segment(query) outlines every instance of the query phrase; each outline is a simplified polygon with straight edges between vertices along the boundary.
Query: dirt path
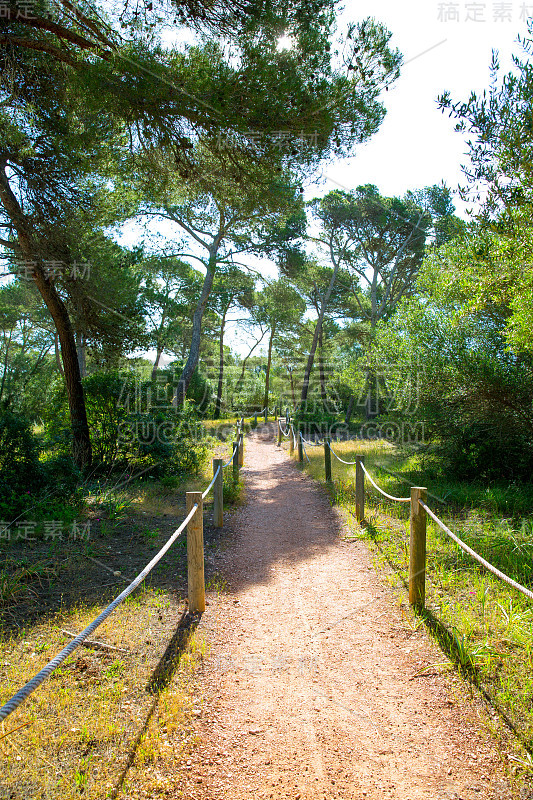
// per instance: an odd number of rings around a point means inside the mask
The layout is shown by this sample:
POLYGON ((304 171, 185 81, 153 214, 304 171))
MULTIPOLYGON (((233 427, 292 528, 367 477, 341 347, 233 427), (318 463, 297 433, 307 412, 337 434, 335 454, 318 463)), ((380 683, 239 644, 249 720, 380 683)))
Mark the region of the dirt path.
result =
POLYGON ((201 716, 197 718, 198 746, 187 763, 181 788, 186 798, 237 800, 267 798, 344 798, 413 800, 511 798, 501 760, 488 729, 491 717, 478 700, 467 701, 464 686, 457 678, 437 674, 431 666, 446 660, 421 628, 414 633, 392 593, 375 573, 365 544, 342 541, 342 523, 316 484, 300 473, 270 438, 257 433, 247 439, 245 464, 246 504, 233 518, 231 544, 217 559, 216 568, 227 578, 230 591, 212 599, 198 629, 208 644, 201 684, 205 699, 201 716), (425 665, 429 676, 414 676, 425 665))

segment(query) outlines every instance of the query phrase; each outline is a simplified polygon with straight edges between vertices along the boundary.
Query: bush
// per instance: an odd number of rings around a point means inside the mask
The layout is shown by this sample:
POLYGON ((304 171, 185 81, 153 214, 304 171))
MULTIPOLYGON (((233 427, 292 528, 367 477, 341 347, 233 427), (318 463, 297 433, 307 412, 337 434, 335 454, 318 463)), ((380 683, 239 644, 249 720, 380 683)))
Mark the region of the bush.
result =
POLYGON ((152 467, 150 473, 152 477, 160 477, 167 474, 177 474, 181 475, 198 471, 207 448, 201 441, 196 411, 190 402, 186 403, 184 408, 178 413, 172 404, 174 387, 168 375, 160 370, 156 382, 148 381, 139 382, 131 375, 122 375, 118 372, 96 373, 84 380, 87 412, 95 464, 107 467, 135 463, 143 467, 152 467))
POLYGON ((44 473, 39 461, 39 448, 37 440, 33 433, 30 421, 23 416, 12 412, 5 412, 0 415, 0 513, 3 517, 8 516, 15 516, 28 506, 31 494, 42 487, 44 483, 44 473))
POLYGON ((312 436, 316 434, 321 437, 325 436, 334 435, 339 426, 345 427, 343 423, 339 423, 337 414, 333 413, 328 406, 320 401, 308 402, 305 409, 300 408, 296 410, 294 417, 295 428, 301 432, 304 437, 312 436))
POLYGON ((64 454, 59 454, 50 459, 42 464, 45 481, 48 486, 58 489, 62 489, 69 494, 74 492, 82 479, 81 472, 74 462, 71 456, 64 454))
POLYGON ((438 466, 434 471, 440 478, 452 473, 457 480, 503 480, 507 481, 522 480, 529 482, 533 473, 533 445, 524 427, 519 425, 512 415, 494 413, 490 414, 468 415, 469 410, 461 406, 455 415, 442 404, 439 409, 426 407, 432 431, 432 445, 426 458, 426 463, 435 459, 438 466))

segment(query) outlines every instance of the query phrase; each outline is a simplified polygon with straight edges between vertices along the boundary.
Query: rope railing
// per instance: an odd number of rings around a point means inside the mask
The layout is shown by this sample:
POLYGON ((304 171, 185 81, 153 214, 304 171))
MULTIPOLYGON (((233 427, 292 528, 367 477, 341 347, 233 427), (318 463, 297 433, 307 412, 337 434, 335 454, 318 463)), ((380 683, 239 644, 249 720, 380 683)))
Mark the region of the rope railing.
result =
POLYGON ((280 421, 278 421, 280 429, 282 434, 285 438, 289 438, 290 436, 290 428, 286 425, 284 430, 284 428, 280 421))
POLYGON ((315 447, 324 445, 323 444, 323 442, 315 442, 309 441, 304 438, 302 434, 300 434, 302 437, 302 441, 309 446, 315 447))
POLYGON ((224 464, 223 463, 223 468, 225 468, 229 466, 232 462, 236 451, 239 445, 235 444, 234 447, 232 454, 229 460, 229 461, 224 464))
POLYGON ((419 504, 441 529, 464 551, 494 575, 526 596, 533 601, 533 592, 520 584, 495 567, 465 543, 445 525, 429 507, 422 500, 418 500, 419 504))
POLYGON ((29 681, 6 703, 0 709, 0 721, 4 720, 7 716, 17 709, 68 657, 72 652, 88 638, 101 623, 105 621, 116 608, 134 591, 159 562, 181 534, 198 509, 199 505, 195 504, 187 516, 161 549, 137 576, 96 618, 38 673, 29 681))
POLYGON ((328 443, 328 445, 329 449, 338 461, 346 465, 355 465, 358 463, 355 461, 346 461, 339 457, 332 448, 330 443, 328 443))
POLYGON ((377 484, 373 479, 365 467, 363 463, 360 464, 366 476, 369 480, 372 485, 384 496, 389 499, 393 501, 400 502, 410 502, 410 497, 403 498, 390 495, 381 488, 377 484))
MULTIPOLYGON (((189 498, 196 499, 183 521, 153 558, 131 582, 91 623, 66 646, 0 708, 0 722, 12 713, 59 667, 115 610, 144 580, 165 555, 191 522, 200 509, 202 520, 196 527, 195 534, 199 536, 202 558, 203 562, 203 501, 218 481, 218 495, 215 489, 214 524, 222 526, 222 488, 221 481, 223 469, 235 462, 235 455, 239 448, 239 441, 234 446, 230 460, 223 464, 221 459, 214 460, 214 474, 210 483, 203 493, 195 492, 187 493, 187 502, 189 506, 189 498)), ((199 602, 189 600, 189 609, 192 613, 205 608, 205 588, 202 569, 202 586, 196 585, 191 593, 199 596, 199 602)), ((189 562, 189 587, 191 587, 191 566, 189 562)))
POLYGON ((310 461, 305 447, 304 440, 304 439, 301 433, 299 433, 300 439, 302 443, 302 448, 308 463, 309 465, 310 463, 310 461))
MULTIPOLYGON (((211 482, 206 489, 202 494, 202 499, 205 499, 214 485, 216 481, 221 470, 221 466, 219 465, 215 473, 211 482)), ((230 462, 227 462, 229 463, 224 466, 228 466, 230 462)))
MULTIPOLYGON (((494 575, 533 601, 533 591, 525 587, 496 568, 452 532, 426 504, 427 495, 440 502, 446 502, 430 492, 424 487, 411 487, 410 497, 397 497, 386 492, 378 485, 364 464, 363 456, 357 457, 356 461, 348 461, 340 457, 333 449, 329 438, 325 438, 324 447, 326 482, 332 482, 331 465, 331 454, 342 464, 356 467, 355 482, 355 507, 356 517, 359 522, 364 523, 365 489, 365 476, 379 493, 390 501, 410 504, 409 584, 409 602, 413 605, 424 607, 425 601, 426 546, 426 514, 462 549, 494 575)), ((299 460, 303 462, 303 453, 310 464, 305 444, 313 444, 304 439, 303 435, 299 432, 299 440, 302 449, 299 453, 299 460)))

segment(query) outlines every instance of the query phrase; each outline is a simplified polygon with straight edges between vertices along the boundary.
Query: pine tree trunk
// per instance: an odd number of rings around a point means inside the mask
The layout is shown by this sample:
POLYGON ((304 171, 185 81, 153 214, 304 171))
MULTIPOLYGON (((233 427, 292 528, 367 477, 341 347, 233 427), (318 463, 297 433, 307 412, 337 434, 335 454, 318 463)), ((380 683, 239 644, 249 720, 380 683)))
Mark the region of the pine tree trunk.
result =
POLYGON ((321 307, 315 330, 311 347, 307 362, 302 388, 300 402, 302 407, 306 403, 308 394, 310 377, 313 365, 319 337, 321 333, 326 308, 333 290, 339 266, 339 262, 335 263, 331 279, 327 289, 322 299, 321 307))
POLYGON ((275 333, 275 329, 273 326, 271 334, 269 341, 267 362, 267 366, 265 378, 265 387, 264 402, 264 406, 268 413, 269 392, 270 370, 271 366, 272 352, 273 341, 275 333))
POLYGON ((81 378, 87 377, 86 358, 86 347, 84 339, 82 333, 76 333, 76 345, 81 378))
POLYGON ((323 356, 323 342, 322 327, 319 333, 318 345, 319 357, 319 373, 320 387, 321 397, 324 404, 325 404, 327 399, 325 378, 323 356))
POLYGON ((83 390, 74 333, 68 311, 52 282, 44 273, 40 253, 30 232, 30 224, 11 189, 5 170, 5 161, 0 167, 0 200, 9 216, 17 233, 18 241, 22 253, 27 262, 32 264, 35 284, 53 319, 58 335, 69 406, 72 434, 73 457, 77 465, 82 469, 90 466, 92 459, 92 452, 83 390))
POLYGON ((200 297, 193 316, 193 321, 191 343, 187 360, 183 368, 174 398, 174 404, 177 408, 181 408, 185 401, 187 391, 193 374, 198 364, 200 350, 203 316, 212 287, 216 262, 216 252, 211 254, 200 297))
POLYGON ((163 347, 157 346, 156 355, 152 370, 151 377, 152 381, 156 381, 157 373, 159 366, 160 359, 163 351, 163 347))
POLYGON ((218 419, 220 416, 222 401, 223 381, 224 365, 224 339, 225 317, 225 313, 222 318, 219 337, 219 360, 218 383, 214 414, 214 419, 218 419))

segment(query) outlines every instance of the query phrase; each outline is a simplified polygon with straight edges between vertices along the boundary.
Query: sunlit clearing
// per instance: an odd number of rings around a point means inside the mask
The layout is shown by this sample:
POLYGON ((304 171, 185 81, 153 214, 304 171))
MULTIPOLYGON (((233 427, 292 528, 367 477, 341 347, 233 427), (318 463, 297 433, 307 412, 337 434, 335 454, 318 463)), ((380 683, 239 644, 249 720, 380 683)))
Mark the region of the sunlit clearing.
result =
POLYGON ((284 35, 278 39, 277 46, 277 51, 291 50, 294 45, 294 41, 292 37, 284 35))

